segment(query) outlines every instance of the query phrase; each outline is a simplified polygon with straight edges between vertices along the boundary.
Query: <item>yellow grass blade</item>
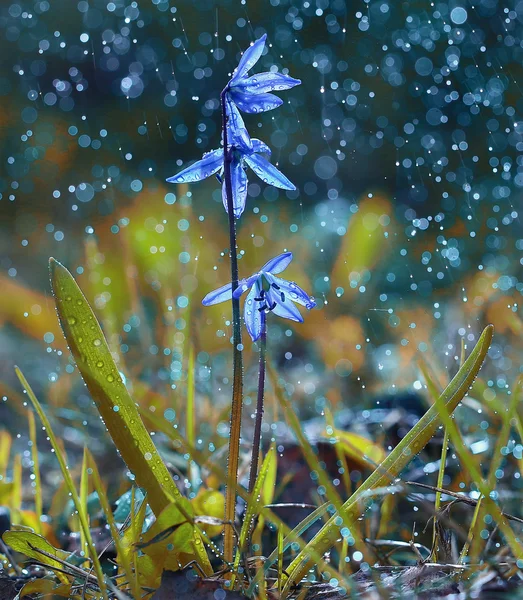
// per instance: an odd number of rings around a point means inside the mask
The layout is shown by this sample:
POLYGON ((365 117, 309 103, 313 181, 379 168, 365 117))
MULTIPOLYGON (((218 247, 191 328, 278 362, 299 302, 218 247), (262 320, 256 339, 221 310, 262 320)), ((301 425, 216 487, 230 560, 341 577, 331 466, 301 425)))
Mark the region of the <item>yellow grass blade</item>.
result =
POLYGON ((29 429, 31 444, 31 449, 33 465, 34 485, 35 495, 34 493, 35 505, 35 511, 37 519, 36 534, 42 534, 41 520, 43 512, 43 506, 41 480, 39 464, 38 452, 36 434, 36 429, 34 413, 31 410, 28 414, 29 429))
POLYGON ((95 550, 89 527, 87 512, 85 505, 82 505, 63 454, 46 415, 43 409, 22 372, 16 367, 15 371, 19 379, 43 424, 55 453, 65 482, 79 516, 81 527, 85 536, 96 575, 101 592, 104 599, 108 598, 105 580, 103 572, 95 550))

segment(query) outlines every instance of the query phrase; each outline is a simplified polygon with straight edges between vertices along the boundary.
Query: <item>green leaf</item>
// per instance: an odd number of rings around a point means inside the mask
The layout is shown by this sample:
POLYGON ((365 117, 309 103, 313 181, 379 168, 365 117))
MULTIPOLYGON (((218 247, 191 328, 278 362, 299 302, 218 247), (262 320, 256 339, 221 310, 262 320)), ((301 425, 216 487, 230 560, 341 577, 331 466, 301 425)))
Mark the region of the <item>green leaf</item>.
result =
MULTIPOLYGON (((67 561, 70 555, 64 551, 56 548, 40 535, 27 531, 11 530, 4 532, 2 538, 4 543, 13 550, 33 559, 45 564, 52 568, 63 569, 63 563, 67 561)), ((61 580, 68 583, 68 578, 62 574, 61 580)))
MULTIPOLYGON (((411 460, 422 450, 432 437, 441 421, 438 406, 434 404, 401 441, 398 445, 357 490, 343 505, 340 513, 336 512, 315 536, 299 553, 286 570, 289 575, 282 594, 282 599, 287 598, 294 585, 302 580, 309 570, 335 543, 340 536, 340 530, 344 527, 351 528, 366 509, 371 501, 374 490, 391 484, 411 460)), ((451 414, 470 388, 483 363, 493 336, 493 326, 489 325, 485 328, 473 350, 456 375, 440 396, 438 404, 445 406, 447 414, 451 414)))
MULTIPOLYGON (((138 411, 124 384, 99 324, 88 302, 70 272, 52 257, 50 261, 51 281, 61 326, 79 370, 113 440, 123 459, 136 478, 137 484, 146 490, 148 502, 157 518, 171 502, 170 498, 181 501, 182 497, 143 423, 138 411)), ((210 574, 211 570, 209 561, 202 544, 198 544, 198 561, 204 570, 210 574)))

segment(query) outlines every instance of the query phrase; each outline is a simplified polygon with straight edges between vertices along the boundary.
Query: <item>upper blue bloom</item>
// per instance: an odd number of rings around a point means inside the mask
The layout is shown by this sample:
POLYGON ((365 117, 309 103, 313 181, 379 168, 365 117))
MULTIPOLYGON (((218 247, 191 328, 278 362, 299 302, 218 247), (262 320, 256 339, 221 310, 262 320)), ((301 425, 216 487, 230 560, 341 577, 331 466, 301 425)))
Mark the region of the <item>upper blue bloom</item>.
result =
POLYGON ((259 60, 264 49, 267 35, 263 35, 250 46, 244 53, 233 75, 226 88, 228 95, 234 104, 227 106, 229 117, 238 120, 236 107, 245 113, 258 113, 268 111, 278 107, 283 103, 282 99, 269 92, 289 89, 301 83, 301 81, 286 75, 274 72, 266 72, 253 75, 248 77, 248 72, 259 60))
POLYGON ((260 271, 239 282, 238 287, 232 295, 232 283, 227 284, 206 295, 202 302, 206 306, 217 304, 231 299, 233 295, 238 298, 250 288, 250 291, 245 301, 244 312, 244 320, 248 331, 253 341, 259 339, 266 313, 271 312, 281 317, 303 323, 303 318, 294 303, 300 304, 311 310, 316 304, 313 298, 295 283, 284 280, 276 276, 288 266, 293 257, 291 251, 280 255, 270 260, 262 267, 260 271))
MULTIPOLYGON (((245 208, 247 193, 247 176, 245 170, 246 164, 266 183, 281 189, 292 190, 296 189, 292 182, 267 160, 258 154, 261 153, 271 154, 269 147, 259 139, 251 138, 247 135, 251 147, 250 151, 242 147, 232 147, 231 175, 233 195, 233 211, 236 218, 240 217, 245 208)), ((206 153, 203 158, 166 181, 172 183, 187 183, 200 181, 214 174, 218 174, 219 179, 223 186, 222 195, 225 210, 228 211, 226 198, 225 183, 222 179, 224 158, 224 150, 222 148, 206 153)))

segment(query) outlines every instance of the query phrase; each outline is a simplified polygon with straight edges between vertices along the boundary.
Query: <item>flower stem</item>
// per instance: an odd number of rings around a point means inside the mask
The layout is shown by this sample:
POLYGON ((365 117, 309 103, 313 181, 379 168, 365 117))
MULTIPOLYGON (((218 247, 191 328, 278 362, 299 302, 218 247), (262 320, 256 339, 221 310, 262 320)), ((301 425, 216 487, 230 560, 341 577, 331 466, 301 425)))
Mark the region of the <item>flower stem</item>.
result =
POLYGON ((261 332, 260 341, 259 364, 259 369, 258 388, 254 435, 249 482, 249 493, 253 492, 258 473, 258 467, 261 439, 261 428, 263 416, 266 361, 265 357, 266 351, 266 313, 262 312, 261 332))
MULTIPOLYGON (((230 427, 228 465, 225 505, 225 522, 233 523, 235 518, 236 493, 239 459, 243 396, 243 370, 241 344, 241 327, 239 299, 232 297, 233 344, 233 382, 230 427)), ((224 177, 229 225, 231 277, 232 292, 238 287, 238 265, 237 256, 236 225, 233 208, 233 195, 231 174, 232 148, 228 148, 226 101, 227 87, 221 92, 222 124, 224 151, 224 177)), ((224 531, 224 558, 227 563, 232 563, 234 551, 234 532, 231 525, 226 525, 224 531)))

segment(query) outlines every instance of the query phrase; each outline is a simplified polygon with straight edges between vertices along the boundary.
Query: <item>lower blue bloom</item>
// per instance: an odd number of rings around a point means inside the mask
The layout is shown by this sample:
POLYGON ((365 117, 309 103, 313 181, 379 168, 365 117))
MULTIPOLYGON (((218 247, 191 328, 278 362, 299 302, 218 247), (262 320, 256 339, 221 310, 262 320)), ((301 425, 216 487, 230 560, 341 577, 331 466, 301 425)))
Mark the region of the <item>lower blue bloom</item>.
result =
POLYGON ((245 292, 250 289, 245 301, 243 317, 249 334, 254 342, 260 338, 266 313, 272 312, 278 316, 298 322, 303 322, 303 318, 295 304, 301 305, 308 309, 312 309, 316 304, 313 298, 295 283, 280 278, 276 276, 284 270, 292 260, 292 253, 286 252, 272 259, 263 266, 260 271, 240 281, 236 290, 232 294, 232 287, 230 283, 215 290, 206 295, 202 302, 206 306, 217 304, 229 300, 233 297, 238 298, 245 292))

